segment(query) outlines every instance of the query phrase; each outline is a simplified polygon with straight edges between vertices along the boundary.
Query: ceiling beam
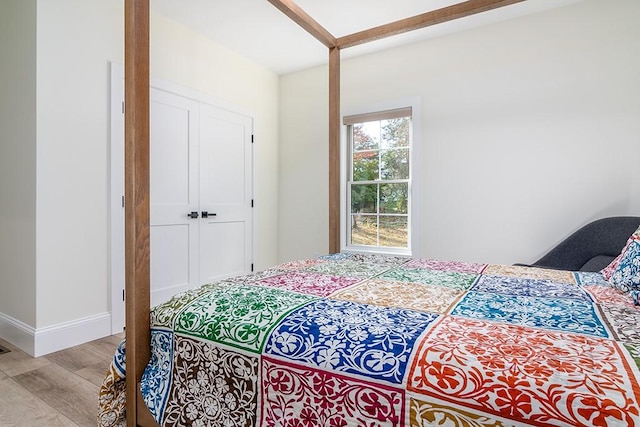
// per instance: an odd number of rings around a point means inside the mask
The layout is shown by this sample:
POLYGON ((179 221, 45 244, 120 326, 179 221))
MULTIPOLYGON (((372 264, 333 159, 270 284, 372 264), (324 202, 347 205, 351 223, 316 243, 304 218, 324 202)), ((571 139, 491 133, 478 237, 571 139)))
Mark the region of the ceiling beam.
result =
POLYGON ((273 5, 308 32, 310 34, 330 49, 336 47, 336 38, 291 0, 267 0, 273 5))
POLYGON ((341 37, 337 38, 337 46, 342 49, 366 43, 372 41, 434 25, 476 14, 520 2, 526 0, 470 0, 466 1, 397 21, 341 37))

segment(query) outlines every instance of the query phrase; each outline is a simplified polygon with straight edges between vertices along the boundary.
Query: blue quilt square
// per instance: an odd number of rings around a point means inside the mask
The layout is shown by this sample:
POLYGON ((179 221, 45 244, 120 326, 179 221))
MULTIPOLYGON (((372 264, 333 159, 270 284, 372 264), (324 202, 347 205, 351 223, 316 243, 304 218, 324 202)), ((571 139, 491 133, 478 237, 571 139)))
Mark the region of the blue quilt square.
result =
POLYGON ((396 384, 403 382, 408 360, 417 339, 432 322, 440 316, 434 314, 402 309, 354 303, 349 301, 327 300, 322 299, 312 302, 290 313, 272 333, 265 348, 265 353, 301 362, 305 364, 329 370, 352 373, 396 384))
POLYGON ((507 295, 479 292, 469 292, 464 297, 452 310, 451 315, 501 322, 530 327, 535 327, 609 338, 609 333, 597 313, 592 303, 577 299, 560 299, 507 295))

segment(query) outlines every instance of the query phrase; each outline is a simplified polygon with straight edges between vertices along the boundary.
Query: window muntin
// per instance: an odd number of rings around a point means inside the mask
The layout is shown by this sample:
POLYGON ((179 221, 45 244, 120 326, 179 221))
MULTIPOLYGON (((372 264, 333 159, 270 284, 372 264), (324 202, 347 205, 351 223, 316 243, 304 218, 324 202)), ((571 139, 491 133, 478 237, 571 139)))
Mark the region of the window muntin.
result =
POLYGON ((348 138, 349 168, 347 178, 347 196, 349 208, 347 226, 347 247, 360 247, 379 250, 392 249, 408 250, 410 246, 410 200, 411 108, 345 118, 348 138))

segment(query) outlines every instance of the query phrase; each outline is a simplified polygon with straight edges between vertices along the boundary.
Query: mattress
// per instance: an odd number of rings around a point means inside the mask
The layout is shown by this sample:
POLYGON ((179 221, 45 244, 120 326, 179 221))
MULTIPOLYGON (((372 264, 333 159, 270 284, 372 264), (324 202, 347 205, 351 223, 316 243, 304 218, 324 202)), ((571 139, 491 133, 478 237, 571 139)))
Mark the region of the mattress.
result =
MULTIPOLYGON (((331 426, 508 426, 551 425, 622 426, 640 425, 640 313, 628 296, 609 286, 600 273, 573 272, 524 267, 357 254, 338 254, 279 265, 266 271, 209 284, 176 296, 151 310, 152 356, 141 383, 143 399, 160 426, 331 426)), ((125 341, 118 347, 100 392, 99 426, 124 425, 124 389, 126 345, 125 341)))

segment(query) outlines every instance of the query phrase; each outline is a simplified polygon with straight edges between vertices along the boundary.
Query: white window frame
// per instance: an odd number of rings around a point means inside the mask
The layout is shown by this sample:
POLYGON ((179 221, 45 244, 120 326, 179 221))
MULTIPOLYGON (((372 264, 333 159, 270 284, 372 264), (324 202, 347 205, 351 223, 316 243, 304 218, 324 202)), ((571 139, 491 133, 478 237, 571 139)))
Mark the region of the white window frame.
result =
POLYGON ((351 205, 348 199, 348 188, 349 170, 351 166, 349 139, 347 133, 348 125, 342 125, 341 142, 341 195, 340 200, 341 224, 341 252, 374 253, 420 257, 421 239, 421 192, 420 188, 421 178, 421 111, 419 98, 410 98, 376 104, 358 108, 352 108, 343 112, 342 118, 350 116, 369 114, 405 108, 411 108, 411 134, 410 153, 409 204, 408 208, 409 216, 409 243, 407 248, 378 247, 349 244, 349 225, 351 217, 351 205))

